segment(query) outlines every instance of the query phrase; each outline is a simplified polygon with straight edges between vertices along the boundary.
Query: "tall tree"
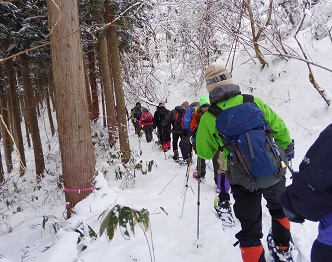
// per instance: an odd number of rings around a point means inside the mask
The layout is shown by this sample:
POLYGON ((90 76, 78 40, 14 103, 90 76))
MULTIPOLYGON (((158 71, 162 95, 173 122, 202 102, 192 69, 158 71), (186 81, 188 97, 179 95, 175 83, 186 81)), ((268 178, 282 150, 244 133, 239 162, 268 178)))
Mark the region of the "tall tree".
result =
POLYGON ((7 70, 8 81, 9 85, 9 94, 11 109, 10 111, 12 115, 13 129, 14 137, 19 156, 20 168, 20 174, 22 177, 25 173, 26 167, 26 161, 24 147, 23 143, 23 139, 21 127, 21 121, 20 108, 17 91, 16 88, 16 82, 15 71, 12 59, 10 59, 5 62, 7 70))
POLYGON ((85 84, 83 57, 78 14, 78 5, 77 0, 68 1, 66 0, 58 0, 56 3, 52 0, 47 0, 47 5, 49 16, 49 23, 51 40, 56 41, 51 44, 52 64, 55 91, 56 109, 58 124, 63 176, 67 206, 67 216, 70 217, 73 211, 73 207, 90 193, 93 188, 93 183, 95 163, 95 159, 89 118, 85 84))
POLYGON ((2 120, 0 124, 1 128, 3 143, 3 147, 5 159, 7 171, 7 174, 11 172, 13 168, 12 158, 11 154, 12 150, 11 142, 9 133, 10 129, 10 124, 8 108, 6 97, 5 83, 4 78, 2 74, 1 65, 0 68, 0 74, 1 78, 0 83, 0 112, 2 116, 2 120))
MULTIPOLYGON (((127 163, 130 159, 130 148, 128 134, 127 130, 126 111, 122 81, 120 62, 120 58, 118 46, 118 38, 116 26, 109 26, 109 35, 111 66, 112 73, 115 92, 116 100, 117 111, 118 129, 122 131, 119 132, 119 138, 122 162, 127 163)), ((113 22, 115 17, 115 3, 111 0, 105 0, 105 10, 107 15, 107 22, 113 22)))
POLYGON ((91 87, 92 108, 91 117, 93 121, 97 121, 98 118, 100 114, 99 109, 99 101, 97 84, 96 73, 96 66, 95 62, 96 58, 95 53, 95 46, 94 38, 92 34, 88 32, 86 35, 88 44, 87 43, 87 47, 88 61, 89 61, 88 66, 89 71, 88 77, 89 75, 90 89, 91 87))
POLYGON ((21 55, 20 57, 21 73, 22 81, 25 92, 25 103, 27 111, 29 123, 29 128, 31 135, 33 146, 35 161, 36 174, 38 181, 42 177, 45 168, 45 164, 42 145, 39 131, 37 114, 36 109, 36 105, 33 91, 30 77, 29 64, 28 59, 25 55, 21 55))
POLYGON ((114 113, 115 111, 114 90, 113 85, 111 79, 111 73, 109 63, 109 55, 108 50, 107 39, 105 30, 102 30, 99 32, 98 39, 99 61, 103 85, 105 96, 107 126, 108 130, 110 147, 112 148, 116 142, 116 136, 117 132, 116 125, 117 125, 116 116, 114 113))

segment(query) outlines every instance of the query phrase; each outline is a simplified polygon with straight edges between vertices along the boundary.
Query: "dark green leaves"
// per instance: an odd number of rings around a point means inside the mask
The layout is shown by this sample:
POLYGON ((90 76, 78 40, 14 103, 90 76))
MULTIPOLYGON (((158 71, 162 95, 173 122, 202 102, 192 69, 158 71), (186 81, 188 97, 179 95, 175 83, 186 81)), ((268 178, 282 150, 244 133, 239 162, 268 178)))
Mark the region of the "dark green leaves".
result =
POLYGON ((125 239, 130 240, 130 233, 135 234, 135 227, 138 223, 145 232, 149 229, 150 225, 149 214, 148 210, 142 208, 140 211, 136 210, 130 208, 125 206, 121 206, 117 204, 111 210, 102 221, 99 233, 101 237, 105 230, 109 239, 112 240, 114 236, 115 230, 119 227, 121 233, 125 239))

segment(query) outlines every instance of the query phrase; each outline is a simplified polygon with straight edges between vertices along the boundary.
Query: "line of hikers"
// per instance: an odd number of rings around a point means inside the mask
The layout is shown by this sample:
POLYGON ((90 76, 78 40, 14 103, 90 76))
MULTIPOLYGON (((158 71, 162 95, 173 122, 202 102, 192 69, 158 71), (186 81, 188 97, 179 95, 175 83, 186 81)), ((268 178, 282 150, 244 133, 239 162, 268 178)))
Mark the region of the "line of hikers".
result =
POLYGON ((332 261, 332 205, 330 200, 332 196, 332 167, 332 161, 323 162, 318 160, 313 153, 332 152, 332 130, 330 126, 325 130, 308 152, 300 167, 300 173, 293 172, 289 162, 294 158, 294 142, 284 121, 265 103, 259 98, 246 94, 241 94, 240 87, 234 84, 231 73, 225 68, 216 64, 211 64, 206 70, 205 75, 206 87, 209 97, 203 95, 198 102, 190 104, 186 101, 169 112, 165 107, 165 102, 161 100, 153 117, 152 129, 157 128, 159 141, 164 152, 171 148, 171 133, 172 137, 173 159, 183 165, 190 164, 190 155, 194 149, 201 164, 198 180, 203 182, 206 171, 205 160, 213 160, 214 179, 220 193, 213 203, 218 215, 227 226, 234 226, 234 220, 232 216, 229 192, 230 188, 235 202, 233 206, 235 216, 241 224, 241 230, 235 235, 240 245, 243 262, 265 262, 264 248, 261 241, 263 236, 262 227, 262 196, 267 201, 266 205, 271 216, 271 228, 266 238, 270 256, 272 261, 295 261, 293 249, 296 249, 290 233, 290 221, 294 222, 303 223, 305 219, 320 221, 318 237, 312 246, 311 261, 315 262, 332 261), (286 187, 286 172, 287 168, 293 173, 293 185, 286 187), (329 141, 323 149, 318 147, 322 141, 329 141), (320 201, 320 205, 315 206, 308 196, 315 200, 320 201), (182 157, 180 160, 178 148, 178 139, 182 157), (300 177, 303 172, 306 180, 302 182, 300 177), (303 191, 307 196, 302 196, 303 191), (320 172, 319 176, 315 175, 320 172))

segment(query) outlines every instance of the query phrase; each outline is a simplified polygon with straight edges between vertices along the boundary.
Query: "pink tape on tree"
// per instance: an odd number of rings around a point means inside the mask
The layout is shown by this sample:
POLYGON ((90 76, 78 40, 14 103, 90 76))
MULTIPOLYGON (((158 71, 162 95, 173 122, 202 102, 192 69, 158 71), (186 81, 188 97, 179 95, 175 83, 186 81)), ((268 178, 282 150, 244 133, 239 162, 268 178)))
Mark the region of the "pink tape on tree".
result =
POLYGON ((67 192, 71 192, 80 193, 82 191, 91 191, 95 189, 97 187, 93 186, 89 188, 77 189, 71 189, 65 188, 63 189, 67 192))

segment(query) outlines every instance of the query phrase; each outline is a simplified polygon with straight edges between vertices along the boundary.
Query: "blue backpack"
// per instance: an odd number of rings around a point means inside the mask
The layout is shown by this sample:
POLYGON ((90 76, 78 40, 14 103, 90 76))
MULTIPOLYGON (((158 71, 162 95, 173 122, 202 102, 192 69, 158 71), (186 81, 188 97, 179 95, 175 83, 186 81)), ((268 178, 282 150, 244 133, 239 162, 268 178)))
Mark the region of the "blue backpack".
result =
POLYGON ((239 184, 244 186, 252 191, 255 187, 254 183, 255 179, 274 174, 278 177, 284 176, 286 172, 286 158, 283 148, 275 142, 272 136, 273 131, 264 118, 264 113, 254 102, 254 97, 250 95, 243 95, 244 101, 242 104, 223 110, 214 104, 207 110, 217 117, 216 122, 216 126, 224 146, 230 152, 227 165, 232 181, 229 183, 239 184))
POLYGON ((139 120, 142 113, 142 111, 140 107, 136 107, 134 113, 134 115, 135 119, 139 120))

